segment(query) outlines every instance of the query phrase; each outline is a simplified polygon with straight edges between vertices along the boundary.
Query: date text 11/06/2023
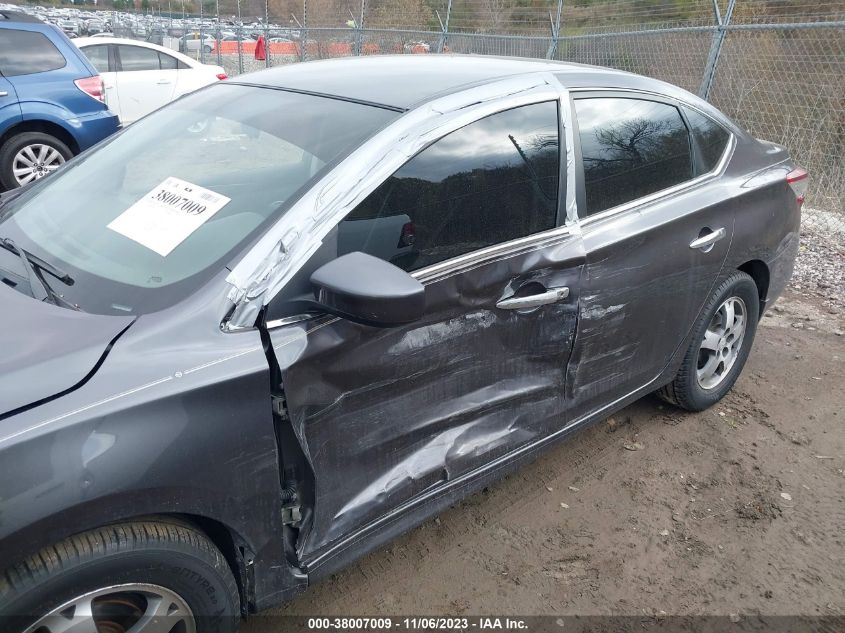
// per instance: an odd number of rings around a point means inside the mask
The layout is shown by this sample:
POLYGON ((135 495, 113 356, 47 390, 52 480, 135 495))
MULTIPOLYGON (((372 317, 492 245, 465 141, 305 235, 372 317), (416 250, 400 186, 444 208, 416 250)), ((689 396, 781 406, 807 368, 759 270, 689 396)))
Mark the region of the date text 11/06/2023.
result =
POLYGON ((310 630, 385 630, 392 629, 450 631, 487 630, 528 630, 528 624, 524 619, 509 617, 403 617, 399 618, 391 617, 377 617, 371 618, 361 617, 308 618, 306 627, 310 630))

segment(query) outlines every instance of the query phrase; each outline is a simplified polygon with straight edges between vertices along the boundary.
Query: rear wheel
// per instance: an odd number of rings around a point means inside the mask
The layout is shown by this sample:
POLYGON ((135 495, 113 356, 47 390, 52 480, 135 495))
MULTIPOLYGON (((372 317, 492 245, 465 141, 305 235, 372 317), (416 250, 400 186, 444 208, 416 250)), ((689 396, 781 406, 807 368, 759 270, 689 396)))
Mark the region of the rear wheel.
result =
POLYGON ((54 171, 72 156, 72 152, 63 142, 52 136, 39 132, 25 132, 16 135, 7 140, 0 148, 0 180, 5 188, 11 189, 27 184, 43 177, 54 171))
POLYGON ((155 521, 145 521, 112 525, 74 536, 45 549, 0 574, 0 618, 6 631, 28 633, 235 633, 239 618, 239 598, 236 583, 223 556, 203 534, 186 525, 155 521))
POLYGON ((693 338, 675 379, 656 393, 664 400, 688 410, 699 411, 708 408, 723 398, 733 386, 744 366, 752 345, 759 316, 759 298, 757 286, 752 278, 745 273, 737 271, 719 285, 707 303, 695 327, 693 338))

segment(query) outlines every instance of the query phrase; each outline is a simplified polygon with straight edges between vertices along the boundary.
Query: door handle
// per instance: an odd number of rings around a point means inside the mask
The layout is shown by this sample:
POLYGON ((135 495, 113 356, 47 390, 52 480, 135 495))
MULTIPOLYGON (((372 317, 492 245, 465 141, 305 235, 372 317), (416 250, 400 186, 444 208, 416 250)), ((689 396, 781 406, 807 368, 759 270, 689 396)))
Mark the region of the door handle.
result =
POLYGON ((0 97, 3 97, 8 96, 8 92, 6 91, 0 91, 0 97))
POLYGON ((550 304, 563 300, 569 296, 569 287, 561 287, 552 289, 542 293, 521 297, 514 297, 501 300, 496 303, 496 307, 502 309, 512 309, 510 310, 528 309, 550 304))
POLYGON ((690 248, 695 249, 709 250, 715 243, 725 237, 726 233, 725 228, 720 228, 696 239, 689 244, 690 248))
POLYGON ((159 79, 157 83, 161 85, 164 85, 172 83, 172 81, 168 79, 159 79))

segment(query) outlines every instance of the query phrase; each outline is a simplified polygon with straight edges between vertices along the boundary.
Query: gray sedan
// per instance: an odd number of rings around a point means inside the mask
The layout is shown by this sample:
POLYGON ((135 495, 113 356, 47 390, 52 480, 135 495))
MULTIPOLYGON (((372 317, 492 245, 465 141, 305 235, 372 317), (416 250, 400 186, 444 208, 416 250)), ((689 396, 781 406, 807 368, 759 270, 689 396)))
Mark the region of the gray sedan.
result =
POLYGON ((807 175, 780 146, 753 138, 709 104, 672 85, 613 70, 541 61, 443 56, 337 59, 272 69, 212 85, 163 108, 34 184, 5 195, 0 210, 0 518, 0 617, 8 631, 234 631, 240 618, 281 602, 525 462, 549 445, 650 393, 691 411, 710 407, 730 390, 747 360, 760 316, 781 293, 792 273, 807 175))

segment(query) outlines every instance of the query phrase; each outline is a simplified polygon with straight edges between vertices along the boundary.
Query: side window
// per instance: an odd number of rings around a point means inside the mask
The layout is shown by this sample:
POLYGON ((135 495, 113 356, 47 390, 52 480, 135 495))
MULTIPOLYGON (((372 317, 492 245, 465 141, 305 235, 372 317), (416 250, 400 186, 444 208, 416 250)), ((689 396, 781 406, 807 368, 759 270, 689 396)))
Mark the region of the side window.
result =
POLYGON ((584 170, 586 209, 579 214, 583 217, 614 207, 662 190, 692 178, 692 158, 688 131, 677 108, 663 103, 629 98, 586 98, 575 100, 575 104, 584 170))
POLYGON ((124 45, 117 45, 120 60, 121 70, 125 72, 130 71, 136 71, 159 70, 160 66, 158 52, 154 50, 138 46, 124 45))
POLYGON ((178 65, 178 60, 174 57, 170 55, 160 52, 158 52, 159 59, 160 63, 160 68, 163 70, 170 70, 177 69, 178 65))
POLYGON ((718 163, 725 150, 730 136, 727 131, 708 117, 690 108, 683 108, 690 126, 691 132, 700 150, 701 154, 697 171, 699 175, 712 171, 718 163))
POLYGON ((517 108, 489 116, 453 132, 419 153, 390 177, 343 220, 338 227, 338 255, 359 250, 384 259, 410 271, 485 247, 553 228, 556 223, 559 173, 558 102, 545 102, 517 108))
POLYGON ((109 72, 109 64, 108 45, 85 46, 82 50, 85 55, 99 73, 109 72))
POLYGON ((25 75, 55 70, 64 67, 67 62, 62 54, 44 34, 36 32, 13 29, 3 29, 0 33, 0 73, 7 77, 25 75))

